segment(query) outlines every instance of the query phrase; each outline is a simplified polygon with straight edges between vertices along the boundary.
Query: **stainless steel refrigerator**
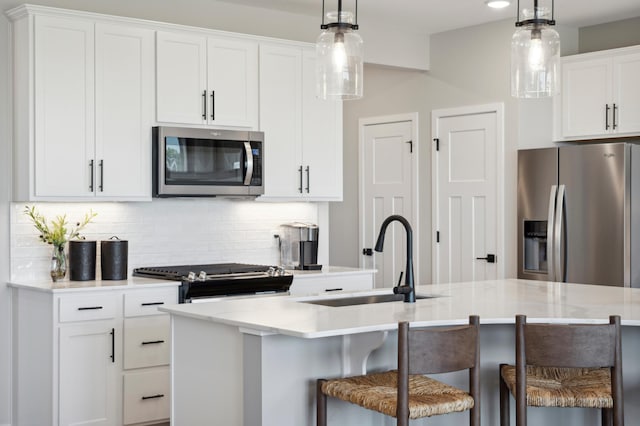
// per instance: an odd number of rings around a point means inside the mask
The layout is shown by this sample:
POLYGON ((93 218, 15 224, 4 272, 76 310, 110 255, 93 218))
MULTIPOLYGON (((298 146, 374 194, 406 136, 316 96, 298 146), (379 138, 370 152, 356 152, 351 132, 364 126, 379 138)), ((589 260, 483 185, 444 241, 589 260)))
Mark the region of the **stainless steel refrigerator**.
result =
POLYGON ((518 152, 518 278, 615 286, 640 287, 640 145, 629 143, 605 143, 564 146, 557 148, 522 150, 518 152))

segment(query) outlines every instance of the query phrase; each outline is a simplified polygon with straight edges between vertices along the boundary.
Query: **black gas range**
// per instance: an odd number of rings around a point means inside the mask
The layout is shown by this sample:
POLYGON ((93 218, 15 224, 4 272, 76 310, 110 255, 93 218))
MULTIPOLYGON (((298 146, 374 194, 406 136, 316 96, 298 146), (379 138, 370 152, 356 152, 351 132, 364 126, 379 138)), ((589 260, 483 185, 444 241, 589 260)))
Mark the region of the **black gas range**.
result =
POLYGON ((179 292, 179 303, 189 303, 195 300, 233 296, 278 293, 288 292, 294 276, 280 267, 234 263, 225 263, 223 264, 188 265, 171 266, 143 267, 133 269, 133 275, 142 277, 181 281, 179 292))

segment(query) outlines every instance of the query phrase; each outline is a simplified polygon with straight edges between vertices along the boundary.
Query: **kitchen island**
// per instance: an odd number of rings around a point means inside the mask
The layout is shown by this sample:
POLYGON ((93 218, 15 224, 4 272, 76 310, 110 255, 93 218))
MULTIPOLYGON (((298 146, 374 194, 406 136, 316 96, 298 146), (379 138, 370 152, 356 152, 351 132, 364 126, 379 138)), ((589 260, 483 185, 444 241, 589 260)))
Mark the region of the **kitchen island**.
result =
MULTIPOLYGON (((531 322, 575 323, 586 322, 608 322, 608 315, 617 314, 622 317, 625 414, 628 424, 640 415, 640 363, 637 356, 640 347, 640 289, 568 284, 509 279, 492 281, 419 286, 416 293, 435 297, 420 299, 414 304, 399 302, 333 307, 315 303, 329 298, 325 296, 306 297, 280 296, 232 300, 199 304, 168 306, 159 309, 171 314, 172 332, 172 424, 196 426, 214 424, 255 426, 285 425, 298 426, 315 424, 315 378, 334 377, 396 367, 396 329, 398 321, 410 321, 414 327, 464 324, 471 314, 479 315, 481 320, 482 422, 487 425, 498 425, 498 365, 502 362, 513 362, 515 353, 513 323, 516 314, 526 314, 531 322)), ((599 425, 599 413, 592 409, 529 409, 531 424, 599 425)), ((384 425, 395 424, 394 420, 342 402, 329 400, 329 425, 353 424, 384 425)), ((457 425, 466 423, 467 413, 432 418, 411 424, 457 425)), ((466 376, 452 374, 445 378, 463 387, 466 382, 466 376)), ((351 297, 355 294, 340 294, 333 298, 351 297)), ((367 293, 391 292, 382 290, 367 293)))

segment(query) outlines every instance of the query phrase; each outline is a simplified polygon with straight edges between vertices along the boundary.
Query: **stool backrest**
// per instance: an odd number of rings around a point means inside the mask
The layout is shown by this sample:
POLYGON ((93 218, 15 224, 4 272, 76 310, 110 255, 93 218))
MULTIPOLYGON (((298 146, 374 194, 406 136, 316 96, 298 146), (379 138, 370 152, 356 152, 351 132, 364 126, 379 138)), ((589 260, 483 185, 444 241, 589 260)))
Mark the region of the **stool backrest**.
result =
POLYGON ((616 363, 616 357, 619 353, 620 329, 620 316, 610 316, 610 324, 527 324, 525 316, 519 314, 516 318, 516 358, 524 357, 525 364, 546 367, 578 367, 583 368, 614 367, 616 363))

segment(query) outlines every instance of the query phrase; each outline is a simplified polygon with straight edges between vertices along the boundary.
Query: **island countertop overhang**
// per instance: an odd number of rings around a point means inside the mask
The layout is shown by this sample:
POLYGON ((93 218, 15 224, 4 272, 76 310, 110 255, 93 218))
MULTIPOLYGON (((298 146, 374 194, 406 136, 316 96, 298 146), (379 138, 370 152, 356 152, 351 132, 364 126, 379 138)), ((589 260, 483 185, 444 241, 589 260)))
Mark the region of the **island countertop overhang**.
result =
POLYGON ((515 315, 526 314, 531 322, 572 323, 606 322, 609 315, 621 315, 623 325, 640 326, 640 289, 617 287, 547 282, 514 279, 417 286, 417 293, 439 297, 418 300, 414 303, 394 302, 336 307, 324 306, 303 302, 313 300, 347 297, 363 294, 391 293, 390 288, 360 293, 346 293, 338 295, 305 297, 280 296, 225 300, 206 303, 167 306, 159 309, 174 315, 235 326, 243 332, 251 334, 279 334, 302 338, 318 338, 396 329, 399 321, 409 321, 415 326, 432 326, 461 324, 467 321, 469 315, 479 315, 482 324, 513 324, 515 315))

